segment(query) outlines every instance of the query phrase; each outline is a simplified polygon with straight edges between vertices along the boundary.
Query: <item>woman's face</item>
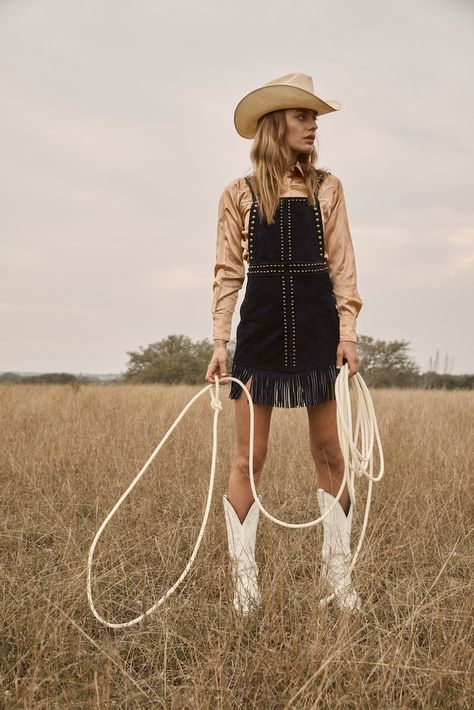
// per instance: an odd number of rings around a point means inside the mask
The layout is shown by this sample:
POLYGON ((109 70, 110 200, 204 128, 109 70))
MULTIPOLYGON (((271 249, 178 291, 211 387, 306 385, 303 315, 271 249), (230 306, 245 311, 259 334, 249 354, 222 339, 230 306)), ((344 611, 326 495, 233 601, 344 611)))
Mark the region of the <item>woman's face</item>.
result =
POLYGON ((309 109, 289 109, 285 110, 286 128, 285 139, 295 161, 299 154, 308 154, 312 151, 316 133, 317 127, 316 121, 317 117, 316 111, 309 109))

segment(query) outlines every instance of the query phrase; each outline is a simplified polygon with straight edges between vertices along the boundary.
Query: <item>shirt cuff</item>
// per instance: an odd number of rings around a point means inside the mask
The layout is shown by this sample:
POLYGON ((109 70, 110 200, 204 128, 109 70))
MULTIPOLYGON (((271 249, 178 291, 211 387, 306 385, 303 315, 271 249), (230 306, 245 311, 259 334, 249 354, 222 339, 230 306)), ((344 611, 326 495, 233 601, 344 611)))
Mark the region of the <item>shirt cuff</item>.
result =
POLYGON ((356 318, 350 315, 339 315, 339 340, 349 341, 357 343, 356 328, 356 318))
POLYGON ((217 313, 214 320, 213 335, 213 340, 224 340, 229 342, 231 333, 231 324, 226 322, 229 319, 224 316, 221 320, 218 315, 217 313))

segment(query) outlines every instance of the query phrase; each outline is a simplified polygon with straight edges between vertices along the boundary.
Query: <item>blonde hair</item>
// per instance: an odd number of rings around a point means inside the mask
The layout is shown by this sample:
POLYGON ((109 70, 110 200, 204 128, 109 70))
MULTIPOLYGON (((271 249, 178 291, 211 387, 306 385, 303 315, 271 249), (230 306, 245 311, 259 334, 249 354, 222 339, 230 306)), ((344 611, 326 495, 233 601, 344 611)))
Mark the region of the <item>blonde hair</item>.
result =
MULTIPOLYGON (((268 224, 272 224, 275 211, 278 205, 282 178, 291 162, 291 154, 284 139, 286 127, 285 109, 280 109, 266 114, 259 119, 257 130, 250 152, 250 156, 254 170, 251 176, 252 186, 255 192, 259 206, 259 215, 261 220, 265 216, 268 224)), ((311 206, 315 206, 315 193, 318 194, 319 186, 327 171, 323 169, 316 169, 317 151, 314 146, 309 154, 299 154, 298 159, 304 173, 303 178, 308 194, 308 201, 311 206)))

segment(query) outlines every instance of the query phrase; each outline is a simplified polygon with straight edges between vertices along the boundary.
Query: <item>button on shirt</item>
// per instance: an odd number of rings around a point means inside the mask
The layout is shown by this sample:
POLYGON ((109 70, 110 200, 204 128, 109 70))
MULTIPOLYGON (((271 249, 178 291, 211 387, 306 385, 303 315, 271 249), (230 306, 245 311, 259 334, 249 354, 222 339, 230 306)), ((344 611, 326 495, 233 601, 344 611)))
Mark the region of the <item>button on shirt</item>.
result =
MULTIPOLYGON (((248 230, 252 196, 244 178, 237 178, 227 185, 220 198, 218 209, 216 259, 214 274, 212 306, 213 328, 213 339, 230 340, 232 320, 239 292, 245 278, 245 263, 249 261, 248 246, 248 230)), ((341 180, 329 173, 321 184, 318 197, 322 214, 326 252, 324 256, 327 262, 339 316, 340 340, 356 342, 356 320, 363 303, 358 293, 355 258, 341 180)), ((308 197, 300 164, 296 162, 285 174, 279 197, 300 196, 308 197)))

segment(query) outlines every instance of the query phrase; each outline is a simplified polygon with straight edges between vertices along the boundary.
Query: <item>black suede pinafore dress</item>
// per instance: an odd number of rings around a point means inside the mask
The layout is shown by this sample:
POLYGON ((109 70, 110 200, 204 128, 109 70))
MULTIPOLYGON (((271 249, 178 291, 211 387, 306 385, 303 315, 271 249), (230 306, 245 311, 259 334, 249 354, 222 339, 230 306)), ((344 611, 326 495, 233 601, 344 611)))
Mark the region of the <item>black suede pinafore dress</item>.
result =
MULTIPOLYGON (((240 311, 240 320, 236 333, 236 345, 231 374, 245 384, 251 375, 250 394, 254 403, 289 408, 318 404, 335 398, 336 352, 339 341, 339 316, 325 256, 323 221, 318 197, 313 208, 306 197, 281 197, 274 216, 274 223, 269 225, 265 217, 260 220, 257 200, 250 179, 245 179, 253 196, 249 219, 247 287, 240 311)), ((234 400, 242 394, 242 388, 232 381, 229 397, 234 400)))

